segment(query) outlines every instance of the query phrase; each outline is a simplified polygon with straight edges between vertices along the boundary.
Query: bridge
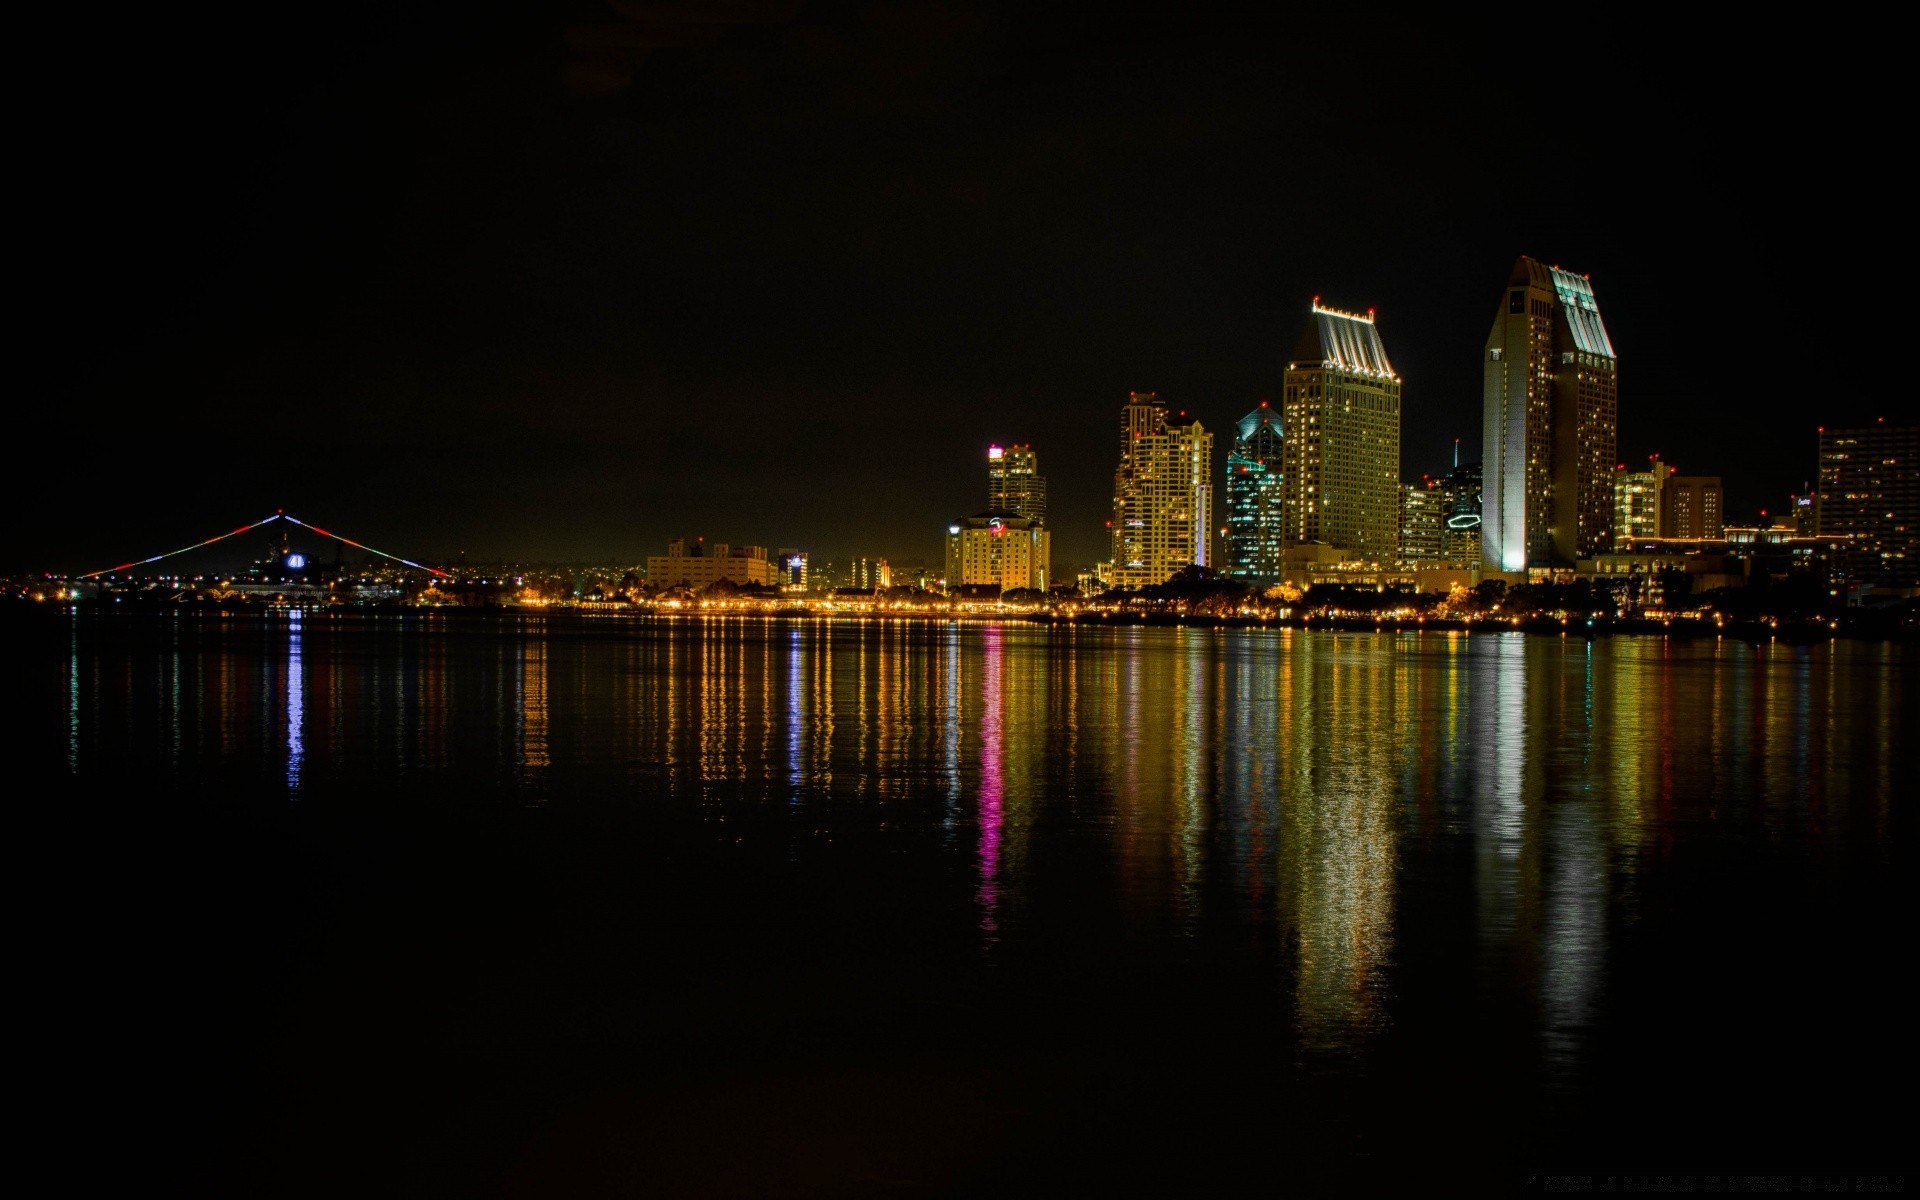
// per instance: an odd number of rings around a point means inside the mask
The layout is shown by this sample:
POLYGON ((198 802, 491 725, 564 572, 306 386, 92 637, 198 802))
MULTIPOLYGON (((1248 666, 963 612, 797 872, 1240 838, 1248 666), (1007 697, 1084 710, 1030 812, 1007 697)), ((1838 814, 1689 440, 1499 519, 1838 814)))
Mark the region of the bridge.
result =
POLYGON ((448 573, 378 549, 310 523, 300 520, 278 509, 275 514, 187 546, 78 576, 81 581, 94 580, 158 562, 210 546, 241 534, 278 522, 286 522, 330 539, 437 577, 448 578, 448 573))

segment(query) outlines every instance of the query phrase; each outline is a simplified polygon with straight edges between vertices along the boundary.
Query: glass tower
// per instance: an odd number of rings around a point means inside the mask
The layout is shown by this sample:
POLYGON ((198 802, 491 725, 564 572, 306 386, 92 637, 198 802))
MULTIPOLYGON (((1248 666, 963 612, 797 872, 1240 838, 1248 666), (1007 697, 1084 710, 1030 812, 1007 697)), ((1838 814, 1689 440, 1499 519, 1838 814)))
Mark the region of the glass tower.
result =
POLYGON ((1227 546, 1225 570, 1229 576, 1254 585, 1271 584, 1280 580, 1284 525, 1282 458, 1284 445, 1278 413, 1264 400, 1259 406, 1240 419, 1228 457, 1225 489, 1227 546))

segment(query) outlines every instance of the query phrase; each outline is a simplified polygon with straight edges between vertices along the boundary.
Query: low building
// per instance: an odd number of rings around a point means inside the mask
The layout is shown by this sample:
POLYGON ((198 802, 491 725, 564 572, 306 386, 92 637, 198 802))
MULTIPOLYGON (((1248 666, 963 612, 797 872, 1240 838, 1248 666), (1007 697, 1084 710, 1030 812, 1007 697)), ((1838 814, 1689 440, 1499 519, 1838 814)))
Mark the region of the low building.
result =
POLYGON ((759 546, 731 546, 723 542, 709 546, 697 538, 690 546, 684 538, 675 538, 669 544, 666 556, 649 556, 647 563, 648 583, 654 588, 681 587, 697 590, 723 581, 739 585, 772 586, 775 582, 775 565, 770 559, 766 548, 759 546))
POLYGON ((960 586, 997 586, 1003 590, 1030 589, 1046 590, 1050 581, 1050 533, 1038 520, 1009 513, 988 512, 958 519, 949 525, 946 554, 946 578, 949 589, 960 586))

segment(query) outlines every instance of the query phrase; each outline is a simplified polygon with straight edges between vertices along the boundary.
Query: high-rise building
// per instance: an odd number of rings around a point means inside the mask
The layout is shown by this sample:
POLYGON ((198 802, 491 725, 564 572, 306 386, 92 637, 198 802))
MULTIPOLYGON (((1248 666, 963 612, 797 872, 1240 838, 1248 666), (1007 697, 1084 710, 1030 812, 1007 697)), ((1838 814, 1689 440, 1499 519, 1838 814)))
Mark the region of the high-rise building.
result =
POLYGON ((1239 420, 1228 457, 1225 486, 1226 522, 1225 572, 1232 577, 1255 585, 1280 581, 1284 526, 1284 499, 1282 467, 1284 444, 1278 413, 1265 401, 1239 420))
POLYGON ((1038 473, 1036 456, 1029 445, 1017 444, 1004 447, 993 445, 988 448, 988 511, 1011 514, 1044 523, 1046 516, 1046 480, 1038 473))
POLYGON ((1671 469, 1663 484, 1659 504, 1660 536, 1667 538, 1693 538, 1716 539, 1724 537, 1723 492, 1720 477, 1677 475, 1671 469))
MULTIPOLYGON (((1481 562, 1482 486, 1481 466, 1477 463, 1459 464, 1455 465, 1443 481, 1449 498, 1449 509, 1445 524, 1443 558, 1452 563, 1470 565, 1481 562)), ((1458 456, 1458 446, 1456 441, 1456 461, 1458 456)))
POLYGON ((1050 534, 1038 520, 1012 513, 988 512, 956 520, 949 525, 946 554, 946 579, 949 586, 994 586, 1006 591, 1021 589, 1046 590, 1050 581, 1050 534))
POLYGON ((1487 570, 1520 571, 1530 567, 1565 566, 1613 548, 1613 479, 1617 441, 1617 360, 1587 277, 1521 257, 1516 263, 1487 341, 1483 372, 1484 497, 1483 557, 1487 570))
POLYGON ((1338 547, 1366 561, 1392 564, 1398 560, 1401 506, 1399 467, 1401 381, 1391 367, 1372 314, 1359 315, 1321 307, 1316 300, 1284 374, 1284 480, 1286 541, 1338 547))
POLYGON ((1446 560, 1446 520, 1451 508, 1451 497, 1442 480, 1424 475, 1419 482, 1404 485, 1401 540, 1401 563, 1410 566, 1430 566, 1446 560))
POLYGON ((1211 567, 1210 536, 1212 513, 1212 436, 1197 419, 1183 412, 1171 413, 1155 392, 1133 392, 1123 411, 1122 445, 1113 498, 1111 585, 1131 589, 1162 582, 1187 566, 1211 567))
POLYGON ((1892 425, 1880 422, 1865 427, 1821 429, 1819 437, 1819 485, 1816 522, 1821 535, 1850 535, 1847 574, 1857 581, 1907 588, 1920 585, 1920 424, 1892 425))
POLYGON ((1654 454, 1646 471, 1626 471, 1623 464, 1617 467, 1613 476, 1614 506, 1614 550, 1624 550, 1634 542, 1662 537, 1661 505, 1665 482, 1672 470, 1654 454))

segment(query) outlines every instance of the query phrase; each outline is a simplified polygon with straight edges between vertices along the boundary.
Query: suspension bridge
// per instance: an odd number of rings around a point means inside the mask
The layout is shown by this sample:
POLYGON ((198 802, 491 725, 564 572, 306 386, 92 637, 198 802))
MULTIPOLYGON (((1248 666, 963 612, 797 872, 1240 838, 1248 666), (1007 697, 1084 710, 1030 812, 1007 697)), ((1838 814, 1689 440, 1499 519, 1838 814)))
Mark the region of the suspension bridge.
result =
POLYGON ((303 521, 278 509, 274 514, 196 543, 75 577, 82 581, 96 580, 160 562, 207 547, 278 522, 285 522, 321 536, 440 578, 449 578, 448 573, 379 549, 313 524, 303 521))

